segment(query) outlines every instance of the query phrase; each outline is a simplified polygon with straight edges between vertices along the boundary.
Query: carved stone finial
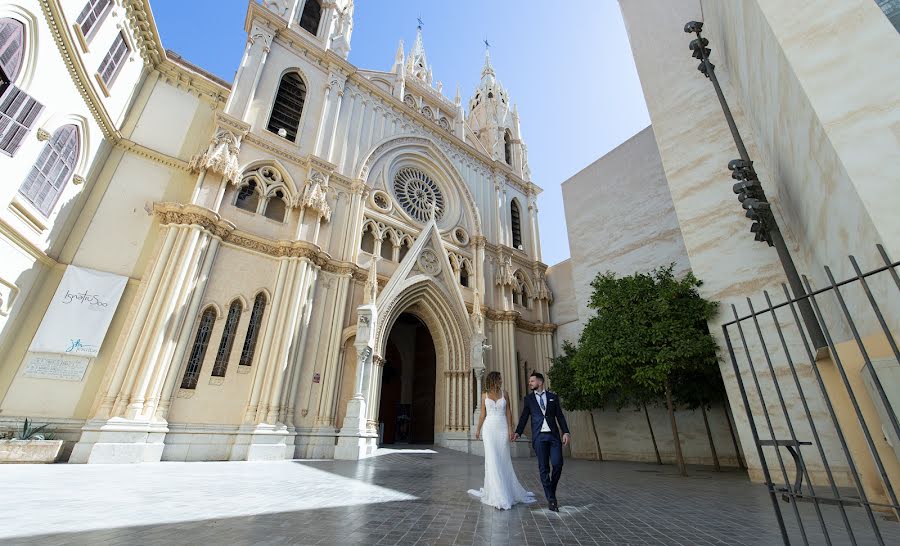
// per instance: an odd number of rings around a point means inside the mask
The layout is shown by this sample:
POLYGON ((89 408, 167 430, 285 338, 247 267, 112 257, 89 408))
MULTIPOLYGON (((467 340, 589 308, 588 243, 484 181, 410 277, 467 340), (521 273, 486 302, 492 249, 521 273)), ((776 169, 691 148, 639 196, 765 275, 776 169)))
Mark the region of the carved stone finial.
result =
POLYGON ((498 286, 513 286, 516 284, 511 257, 507 256, 501 256, 498 260, 498 268, 495 277, 495 281, 498 286))
POLYGON ((239 183, 241 176, 238 156, 243 136, 249 131, 249 125, 241 121, 219 112, 216 116, 217 128, 209 143, 207 150, 192 157, 189 167, 192 172, 206 171, 221 174, 226 181, 235 184, 239 183))
POLYGON ((329 184, 322 174, 318 172, 313 172, 310 178, 306 183, 303 194, 300 199, 300 206, 317 211, 320 217, 325 221, 330 221, 331 208, 327 201, 327 197, 325 189, 329 184))
POLYGON ((368 274, 365 286, 365 303, 374 305, 376 303, 378 291, 377 266, 378 257, 373 256, 369 266, 368 274))
POLYGON ((473 323, 473 329, 476 334, 483 334, 484 330, 484 317, 481 308, 481 295, 477 289, 474 291, 472 319, 473 323))

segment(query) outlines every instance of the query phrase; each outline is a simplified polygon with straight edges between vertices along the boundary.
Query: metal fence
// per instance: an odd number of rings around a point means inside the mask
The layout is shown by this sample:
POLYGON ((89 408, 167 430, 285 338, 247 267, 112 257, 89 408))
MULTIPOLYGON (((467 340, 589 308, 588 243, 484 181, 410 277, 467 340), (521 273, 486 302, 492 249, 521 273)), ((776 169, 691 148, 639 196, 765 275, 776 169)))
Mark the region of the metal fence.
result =
POLYGON ((900 296, 899 262, 892 262, 883 247, 877 246, 882 265, 863 274, 854 256, 848 257, 855 276, 837 283, 829 267, 824 268, 829 285, 815 290, 807 277, 803 277, 807 295, 795 299, 784 284, 777 304, 767 291, 762 294, 765 305, 756 309, 750 297, 742 316, 733 304, 730 310, 734 319, 722 325, 724 337, 763 476, 785 545, 798 538, 804 543, 886 544, 898 540, 900 508, 897 497, 897 455, 885 447, 900 437, 897 415, 872 360, 900 364, 900 354, 895 337, 899 312, 894 300, 900 296), (826 347, 813 348, 798 309, 801 300, 808 300, 824 333, 826 347), (868 376, 868 389, 860 393, 860 376, 868 376), (879 409, 880 419, 872 419, 871 407, 879 409), (874 353, 873 338, 879 342, 874 353))

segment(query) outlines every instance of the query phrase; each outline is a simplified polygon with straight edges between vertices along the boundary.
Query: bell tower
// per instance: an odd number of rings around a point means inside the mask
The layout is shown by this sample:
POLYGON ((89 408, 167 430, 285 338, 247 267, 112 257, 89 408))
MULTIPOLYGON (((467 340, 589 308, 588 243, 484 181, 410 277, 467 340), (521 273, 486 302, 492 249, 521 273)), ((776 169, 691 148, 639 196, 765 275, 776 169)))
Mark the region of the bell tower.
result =
POLYGON ((337 54, 346 59, 349 54, 353 24, 354 0, 264 0, 262 5, 288 21, 289 25, 319 43, 323 49, 331 49, 337 54))
POLYGON ((490 50, 486 48, 484 64, 481 74, 481 80, 470 101, 466 119, 469 126, 494 160, 503 162, 510 166, 516 174, 527 180, 530 178, 525 147, 521 137, 518 113, 502 83, 497 79, 490 57, 490 50))

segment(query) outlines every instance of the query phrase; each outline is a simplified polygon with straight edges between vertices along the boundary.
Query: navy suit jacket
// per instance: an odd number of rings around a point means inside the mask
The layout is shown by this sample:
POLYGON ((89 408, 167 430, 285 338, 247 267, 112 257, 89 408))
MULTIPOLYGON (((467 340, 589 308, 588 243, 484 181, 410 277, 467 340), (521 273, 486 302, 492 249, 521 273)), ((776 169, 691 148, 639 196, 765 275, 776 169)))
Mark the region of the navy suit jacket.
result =
POLYGON ((522 435, 526 424, 531 417, 532 439, 536 438, 540 432, 542 424, 545 419, 550 429, 550 433, 559 438, 560 432, 568 434, 569 430, 561 405, 561 401, 557 395, 549 391, 545 391, 547 403, 546 414, 541 411, 540 405, 534 393, 531 393, 524 398, 522 411, 518 425, 516 429, 517 434, 522 435))

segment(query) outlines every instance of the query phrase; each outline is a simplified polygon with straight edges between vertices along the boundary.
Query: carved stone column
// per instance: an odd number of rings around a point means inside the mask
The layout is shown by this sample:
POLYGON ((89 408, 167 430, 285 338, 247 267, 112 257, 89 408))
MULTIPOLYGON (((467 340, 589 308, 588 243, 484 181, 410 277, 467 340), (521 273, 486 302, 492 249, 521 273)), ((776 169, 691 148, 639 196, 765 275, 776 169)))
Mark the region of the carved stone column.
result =
POLYGON ((279 260, 277 279, 270 312, 263 335, 258 362, 254 374, 250 400, 245 410, 244 423, 231 451, 230 460, 280 460, 293 455, 285 420, 284 401, 287 393, 285 383, 289 385, 303 353, 302 343, 305 339, 302 318, 306 313, 306 305, 313 304, 310 288, 317 276, 318 267, 310 258, 310 250, 303 247, 285 249, 286 255, 279 260))
POLYGON ((368 418, 373 399, 367 395, 371 392, 370 385, 373 381, 373 376, 380 371, 383 360, 374 355, 375 334, 377 329, 378 319, 377 309, 374 300, 357 308, 358 319, 355 345, 357 352, 357 366, 355 382, 355 393, 352 399, 348 402, 343 425, 340 431, 334 455, 335 459, 360 459, 372 454, 377 447, 377 431, 370 430, 368 418), (378 372, 373 371, 374 366, 379 368, 378 372))
POLYGON ((528 196, 528 207, 531 232, 531 258, 539 262, 542 259, 538 218, 537 196, 534 192, 530 190, 528 196))
POLYGON ((238 119, 244 119, 251 104, 276 32, 268 22, 259 19, 253 21, 248 37, 248 43, 243 60, 238 72, 230 95, 225 107, 225 112, 238 119))
POLYGON ((209 210, 194 206, 168 203, 157 205, 155 211, 163 227, 162 244, 142 282, 140 294, 130 315, 129 323, 118 346, 112 374, 107 378, 100 401, 92 417, 83 428, 82 436, 73 451, 70 462, 81 463, 124 463, 160 461, 168 425, 159 411, 162 400, 171 396, 163 389, 175 383, 182 363, 175 358, 183 354, 187 337, 183 335, 184 328, 192 330, 196 327, 185 319, 195 317, 206 285, 208 273, 221 241, 235 227, 209 210))
POLYGON ((333 153, 340 118, 342 102, 344 96, 346 81, 346 75, 336 71, 330 74, 328 87, 332 90, 328 95, 329 102, 328 105, 329 109, 328 116, 328 131, 323 142, 323 147, 318 156, 325 158, 330 158, 333 153))

